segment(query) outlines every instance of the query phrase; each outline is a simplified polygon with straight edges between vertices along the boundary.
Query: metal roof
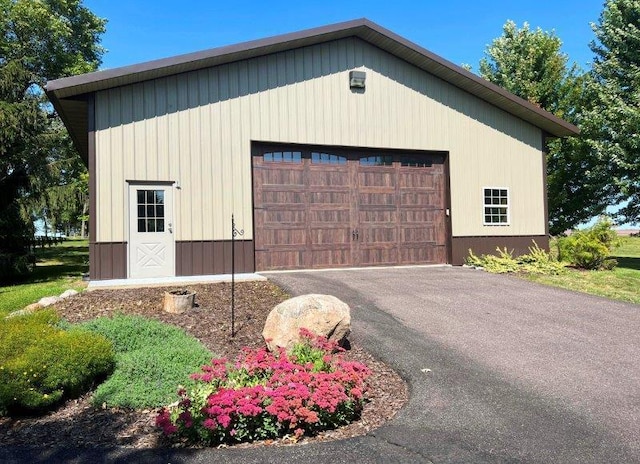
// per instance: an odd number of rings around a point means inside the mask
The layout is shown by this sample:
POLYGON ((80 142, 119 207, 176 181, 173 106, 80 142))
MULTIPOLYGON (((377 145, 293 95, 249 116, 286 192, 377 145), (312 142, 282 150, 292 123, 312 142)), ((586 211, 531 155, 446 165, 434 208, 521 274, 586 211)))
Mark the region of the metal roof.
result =
POLYGON ((419 68, 504 110, 509 113, 530 123, 551 135, 559 137, 576 135, 580 132, 577 127, 429 51, 366 19, 358 19, 350 21, 262 39, 137 64, 59 79, 48 82, 46 92, 68 129, 77 147, 85 159, 88 153, 86 95, 98 91, 205 68, 349 37, 357 37, 410 63, 419 68))

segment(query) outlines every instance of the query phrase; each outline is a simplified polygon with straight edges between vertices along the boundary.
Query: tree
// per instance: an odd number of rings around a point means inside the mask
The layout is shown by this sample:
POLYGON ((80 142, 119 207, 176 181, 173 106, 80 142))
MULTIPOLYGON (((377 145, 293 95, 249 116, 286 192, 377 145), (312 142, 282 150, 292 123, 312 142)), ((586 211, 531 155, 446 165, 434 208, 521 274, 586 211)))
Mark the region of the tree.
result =
POLYGON ((619 212, 618 219, 622 222, 640 223, 640 11, 640 2, 636 0, 607 0, 600 16, 598 24, 592 25, 597 40, 591 43, 591 48, 595 55, 592 72, 595 104, 591 108, 588 115, 593 129, 597 136, 593 138, 592 149, 600 153, 604 161, 610 166, 617 201, 627 203, 619 212))
POLYGON ((608 175, 598 154, 588 142, 589 134, 585 133, 583 108, 592 96, 593 86, 589 84, 589 75, 581 73, 575 64, 569 65, 569 57, 561 51, 562 41, 552 32, 543 31, 539 28, 532 30, 526 22, 520 30, 513 21, 507 21, 503 28, 503 34, 489 45, 480 64, 481 76, 538 106, 580 127, 584 135, 578 138, 550 140, 548 144, 547 169, 550 233, 558 234, 603 212, 610 203, 612 192, 607 183, 608 175))
POLYGON ((82 0, 0 0, 0 255, 9 256, 22 253, 30 227, 27 214, 19 209, 21 204, 31 204, 40 199, 47 188, 60 183, 62 161, 76 155, 65 132, 59 130, 62 126, 44 96, 43 89, 48 80, 95 70, 99 66, 104 49, 99 44, 101 35, 104 31, 105 21, 97 17, 82 5, 82 0))

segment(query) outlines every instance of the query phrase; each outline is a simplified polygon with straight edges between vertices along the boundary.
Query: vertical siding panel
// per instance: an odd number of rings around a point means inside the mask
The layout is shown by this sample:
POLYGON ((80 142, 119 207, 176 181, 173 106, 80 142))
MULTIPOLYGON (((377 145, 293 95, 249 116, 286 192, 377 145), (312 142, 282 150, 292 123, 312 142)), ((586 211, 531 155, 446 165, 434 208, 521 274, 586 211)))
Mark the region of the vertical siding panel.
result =
POLYGON ((259 92, 258 111, 260 118, 260 132, 259 139, 264 140, 268 140, 268 135, 271 131, 270 130, 271 119, 273 116, 269 114, 268 110, 269 106, 269 98, 268 85, 269 81, 268 76, 268 62, 267 57, 261 57, 257 59, 258 73, 258 80, 259 92))
MULTIPOLYGON (((323 78, 316 78, 311 81, 312 88, 310 97, 310 101, 314 101, 316 104, 312 105, 314 114, 313 125, 313 139, 315 143, 321 143, 325 140, 326 128, 325 126, 326 122, 325 109, 326 111, 326 99, 323 90, 323 78)), ((316 49, 315 53, 311 52, 312 72, 312 76, 321 76, 322 70, 322 61, 321 50, 316 49)))
MULTIPOLYGON (((345 129, 348 129, 349 134, 348 138, 350 144, 357 146, 359 138, 358 132, 360 122, 358 121, 360 112, 359 105, 363 95, 360 95, 350 89, 346 99, 347 113, 351 115, 345 129)), ((349 71, 361 68, 362 64, 358 58, 357 41, 350 38, 345 44, 348 63, 347 67, 349 71)))
POLYGON ((347 85, 347 75, 339 72, 338 61, 338 43, 334 41, 327 44, 327 55, 326 59, 329 75, 327 79, 330 85, 329 91, 332 96, 331 100, 335 102, 329 106, 330 114, 330 121, 331 133, 340 144, 345 144, 346 141, 344 135, 343 127, 340 123, 340 102, 343 98, 342 93, 347 85))
POLYGON ((321 101, 326 102, 322 105, 323 111, 322 124, 324 131, 322 136, 323 140, 336 140, 336 144, 340 144, 340 140, 333 131, 333 126, 336 122, 332 116, 334 110, 332 103, 334 94, 332 87, 332 82, 330 64, 330 44, 326 43, 321 45, 319 56, 320 58, 320 71, 322 78, 320 79, 321 101))
POLYGON ((296 141, 306 140, 308 138, 307 125, 307 113, 304 108, 306 104, 305 94, 304 90, 306 85, 305 78, 305 54, 303 49, 297 49, 292 52, 292 59, 295 70, 295 86, 292 93, 293 95, 291 102, 293 106, 290 110, 291 117, 296 120, 296 141))
POLYGON ((189 105, 188 85, 184 74, 177 77, 176 83, 177 87, 178 121, 178 129, 176 134, 179 144, 179 150, 177 155, 181 165, 180 175, 181 175, 180 213, 175 224, 176 240, 193 240, 193 231, 191 230, 192 218, 192 209, 190 205, 193 200, 194 188, 193 180, 191 177, 191 168, 192 162, 191 151, 189 105))
POLYGON ((133 143, 135 155, 134 166, 135 171, 133 176, 137 180, 142 180, 147 179, 148 174, 146 170, 146 157, 145 134, 144 109, 142 103, 142 84, 136 84, 131 86, 133 105, 133 143))
POLYGON ((143 100, 140 104, 144 107, 146 149, 145 154, 145 160, 147 168, 147 178, 151 180, 160 180, 158 170, 158 155, 157 151, 158 137, 156 116, 155 109, 155 81, 144 82, 143 89, 143 100))
POLYGON ((383 64, 383 59, 382 54, 374 52, 369 54, 366 66, 369 71, 367 74, 367 81, 366 85, 375 93, 373 100, 373 105, 372 109, 373 113, 381 116, 372 120, 372 134, 371 138, 375 141, 376 146, 385 146, 383 136, 386 131, 386 127, 385 120, 387 112, 383 110, 381 98, 381 93, 383 91, 383 85, 386 84, 386 77, 382 74, 383 64))
MULTIPOLYGON (((123 192, 124 196, 123 207, 123 241, 129 241, 129 194, 126 180, 135 179, 135 155, 133 141, 134 132, 133 131, 133 103, 131 87, 123 87, 121 90, 121 96, 122 102, 121 106, 123 146, 122 145, 123 167, 123 192)), ((126 263, 122 264, 126 269, 126 263)))
POLYGON ((312 95, 313 85, 313 54, 311 48, 305 48, 303 51, 303 76, 304 81, 303 85, 302 98, 305 103, 300 107, 304 110, 305 128, 305 140, 310 142, 316 139, 316 109, 312 103, 313 93, 312 95))
MULTIPOLYGON (((182 168, 179 155, 180 154, 179 119, 178 106, 177 79, 174 75, 163 80, 166 89, 167 117, 167 157, 166 161, 168 170, 169 179, 183 184, 181 173, 182 168)), ((182 214, 182 203, 185 199, 181 189, 174 189, 174 198, 173 203, 174 209, 172 221, 174 228, 174 235, 179 241, 182 225, 179 221, 182 214)))
POLYGON ((134 157, 135 153, 134 148, 133 103, 132 90, 130 86, 121 88, 121 112, 123 127, 123 144, 122 148, 123 158, 123 171, 124 179, 135 179, 135 161, 134 157))
MULTIPOLYGON (((375 114, 375 101, 377 98, 375 86, 368 86, 365 80, 365 90, 363 94, 354 93, 354 96, 361 100, 364 106, 362 114, 370 115, 375 114)), ((374 141, 376 137, 375 134, 375 127, 371 127, 374 125, 368 123, 370 118, 362 118, 363 120, 358 120, 358 132, 359 136, 357 143, 359 145, 363 145, 369 140, 374 141)), ((373 72, 367 72, 369 67, 372 63, 372 52, 371 48, 365 44, 361 44, 360 49, 362 63, 360 67, 361 70, 367 73, 367 80, 370 80, 369 74, 373 72)))
POLYGON ((110 188, 111 192, 108 212, 109 216, 110 232, 110 241, 122 241, 124 237, 122 236, 124 208, 123 199, 124 184, 119 180, 123 178, 122 141, 121 108, 121 94, 120 89, 113 89, 110 93, 109 106, 110 144, 109 155, 111 159, 110 165, 111 169, 110 175, 111 183, 110 188))
POLYGON ((233 175, 232 162, 231 127, 231 123, 229 94, 230 90, 229 79, 229 66, 222 66, 219 70, 219 80, 220 112, 221 165, 221 184, 226 187, 222 192, 222 216, 220 219, 222 230, 222 238, 226 239, 230 238, 228 232, 233 205, 232 184, 233 175))
POLYGON ((287 78, 286 57, 285 53, 279 53, 275 55, 275 67, 276 89, 274 96, 275 100, 274 105, 278 110, 277 127, 278 125, 278 140, 291 140, 290 132, 291 128, 289 123, 285 123, 288 119, 289 114, 288 109, 288 90, 286 87, 287 78))
POLYGON ((279 131, 280 121, 280 116, 278 110, 278 89, 277 85, 278 81, 277 68, 277 57, 274 55, 270 55, 266 57, 267 67, 267 88, 269 89, 267 101, 268 109, 267 113, 262 113, 264 118, 265 117, 269 118, 269 130, 270 140, 281 140, 279 131))
POLYGON ((222 220, 224 187, 222 165, 223 165, 221 139, 221 121, 220 110, 221 108, 219 86, 219 69, 215 68, 209 70, 209 97, 212 102, 210 113, 211 135, 212 165, 211 178, 213 199, 212 204, 213 228, 213 239, 221 239, 223 235, 222 220))
POLYGON ((295 51, 290 51, 284 54, 285 62, 285 68, 286 84, 288 84, 285 91, 286 91, 287 99, 285 109, 286 118, 288 122, 289 130, 289 140, 296 141, 299 139, 299 131, 298 127, 300 123, 298 119, 292 116, 296 114, 298 110, 298 101, 297 96, 298 86, 296 84, 297 77, 296 72, 295 51))
POLYGON ((190 220, 188 224, 191 232, 189 240, 202 240, 203 236, 203 223, 201 219, 203 210, 202 185, 202 170, 201 161, 202 153, 201 146, 202 144, 199 119, 200 113, 198 108, 200 103, 198 84, 198 77, 197 73, 188 73, 185 77, 187 89, 188 118, 187 122, 188 128, 182 133, 190 138, 189 148, 190 168, 189 198, 188 202, 190 210, 190 220))
POLYGON ((213 239, 213 229, 214 215, 217 213, 213 207, 214 197, 213 199, 212 158, 211 133, 212 129, 209 105, 211 101, 209 93, 209 74, 207 70, 197 72, 198 82, 199 104, 198 112, 199 114, 200 134, 200 153, 201 171, 200 169, 202 207, 200 214, 200 220, 202 223, 202 237, 205 241, 213 239))
POLYGON ((343 140, 346 145, 351 144, 351 139, 352 135, 349 130, 349 126, 343 120, 345 114, 350 120, 348 102, 351 95, 351 91, 348 84, 348 73, 350 69, 347 62, 346 49, 346 41, 335 42, 335 65, 337 74, 339 98, 336 99, 335 112, 334 119, 343 140))
POLYGON ((156 126, 157 133, 156 138, 157 168, 158 178, 162 180, 175 180, 170 176, 168 145, 169 132, 168 127, 167 108, 168 92, 166 79, 160 79, 155 82, 155 104, 156 126))
POLYGON ((251 131, 251 121, 249 97, 249 86, 248 63, 245 61, 239 63, 238 69, 239 101, 239 138, 237 142, 238 148, 237 158, 238 172, 238 177, 241 182, 236 189, 239 199, 240 210, 242 214, 241 219, 241 226, 245 231, 245 238, 252 238, 252 206, 251 163, 251 153, 250 149, 251 131))
POLYGON ((233 214, 240 227, 243 227, 243 210, 241 202, 242 174, 241 170, 242 162, 241 163, 242 152, 240 107, 239 92, 239 67, 237 63, 234 63, 229 66, 229 94, 231 99, 229 103, 229 152, 228 156, 231 162, 230 169, 231 173, 230 194, 231 211, 228 215, 233 214))
MULTIPOLYGON (((367 126, 367 117, 359 117, 356 115, 367 115, 366 109, 367 107, 367 96, 366 89, 364 94, 354 93, 352 97, 356 103, 356 109, 353 119, 357 122, 354 134, 356 135, 355 144, 361 146, 366 146, 366 141, 369 129, 367 126)), ((355 67, 361 69, 364 64, 364 57, 363 42, 359 41, 355 41, 354 44, 355 45, 354 49, 355 67)))
POLYGON ((109 116, 108 95, 105 91, 96 95, 95 103, 96 125, 96 171, 97 175, 96 184, 96 237, 91 238, 92 241, 109 241, 109 231, 108 227, 103 227, 103 224, 108 224, 108 205, 110 182, 109 176, 110 172, 110 168, 109 164, 110 160, 109 155, 110 146, 109 139, 109 116))
POLYGON ((248 69, 249 81, 249 101, 251 126, 250 124, 251 133, 250 140, 261 140, 261 125, 260 104, 260 97, 259 76, 260 70, 257 59, 253 59, 249 61, 248 69))

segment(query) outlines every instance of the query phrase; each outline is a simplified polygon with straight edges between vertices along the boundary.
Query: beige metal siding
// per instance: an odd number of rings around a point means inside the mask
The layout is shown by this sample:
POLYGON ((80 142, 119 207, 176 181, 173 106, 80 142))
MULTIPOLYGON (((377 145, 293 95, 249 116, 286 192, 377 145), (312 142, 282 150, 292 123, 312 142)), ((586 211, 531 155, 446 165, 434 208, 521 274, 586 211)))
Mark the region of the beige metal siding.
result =
POLYGON ((428 150, 442 150, 450 152, 452 227, 453 236, 544 234, 543 176, 541 158, 541 130, 360 40, 351 38, 100 92, 96 95, 98 241, 127 241, 126 180, 170 180, 180 182, 175 192, 176 241, 230 239, 230 216, 234 212, 238 226, 245 229, 245 238, 252 239, 252 188, 250 147, 252 140, 312 144, 428 150), (511 222, 509 226, 482 226, 482 189, 485 185, 510 188, 511 222), (366 89, 362 94, 349 90, 347 73, 355 68, 367 71, 366 89))

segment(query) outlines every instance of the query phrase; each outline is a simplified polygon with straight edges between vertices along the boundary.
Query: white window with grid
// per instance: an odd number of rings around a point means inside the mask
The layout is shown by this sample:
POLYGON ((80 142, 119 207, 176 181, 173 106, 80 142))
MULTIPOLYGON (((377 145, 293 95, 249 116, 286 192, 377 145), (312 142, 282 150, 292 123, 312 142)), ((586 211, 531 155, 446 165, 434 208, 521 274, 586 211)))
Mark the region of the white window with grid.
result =
POLYGON ((509 225, 509 189, 502 187, 485 187, 483 190, 483 225, 509 225))

